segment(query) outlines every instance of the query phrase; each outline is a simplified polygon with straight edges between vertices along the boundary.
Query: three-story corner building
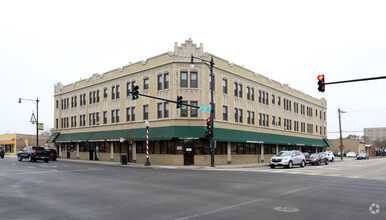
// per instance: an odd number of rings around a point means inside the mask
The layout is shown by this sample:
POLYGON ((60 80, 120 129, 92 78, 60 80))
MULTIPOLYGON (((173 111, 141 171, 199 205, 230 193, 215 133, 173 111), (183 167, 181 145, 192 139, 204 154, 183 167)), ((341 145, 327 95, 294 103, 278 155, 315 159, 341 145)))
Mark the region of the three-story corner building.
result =
MULTIPOLYGON (((119 161, 126 155, 129 162, 144 163, 146 159, 146 133, 145 122, 149 120, 149 148, 151 164, 182 165, 210 165, 210 154, 209 141, 205 139, 206 120, 210 113, 186 106, 177 108, 175 103, 141 96, 133 101, 131 94, 133 86, 139 86, 139 93, 164 99, 176 101, 178 95, 183 97, 183 103, 198 106, 210 106, 211 83, 210 70, 205 63, 196 62, 194 68, 190 67, 190 55, 209 61, 212 54, 204 53, 202 43, 198 48, 190 39, 180 46, 175 45, 173 52, 169 52, 101 74, 94 74, 89 78, 67 85, 55 84, 54 107, 55 132, 50 139, 58 148, 61 158, 86 160, 119 161)), ((312 152, 321 151, 330 145, 326 137, 326 100, 314 98, 294 89, 213 55, 214 63, 214 95, 215 117, 214 138, 216 142, 215 157, 215 165, 227 164, 254 163, 268 161, 271 155, 281 150, 295 149, 312 152)))

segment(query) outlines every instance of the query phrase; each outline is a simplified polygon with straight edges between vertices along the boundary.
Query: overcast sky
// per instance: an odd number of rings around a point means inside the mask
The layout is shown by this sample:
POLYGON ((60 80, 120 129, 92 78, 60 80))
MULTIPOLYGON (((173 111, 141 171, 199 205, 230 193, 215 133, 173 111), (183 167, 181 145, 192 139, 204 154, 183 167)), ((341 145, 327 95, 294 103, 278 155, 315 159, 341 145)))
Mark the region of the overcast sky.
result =
POLYGON ((381 80, 331 85, 327 85, 324 94, 317 91, 317 74, 324 74, 327 82, 382 76, 386 76, 386 2, 366 0, 360 1, 285 1, 256 1, 200 0, 192 1, 172 0, 130 1, 81 1, 1 0, 0 5, 0 69, 1 79, 0 134, 9 133, 22 133, 35 134, 36 128, 29 122, 32 112, 37 110, 34 103, 26 101, 18 105, 18 98, 39 99, 39 121, 44 123, 46 128, 52 128, 54 124, 54 83, 61 82, 65 85, 90 76, 95 73, 101 73, 173 50, 175 42, 180 45, 190 38, 198 45, 203 42, 204 51, 215 55, 282 83, 287 83, 291 87, 317 98, 327 98, 328 138, 338 138, 338 108, 348 112, 342 115, 342 124, 343 136, 350 134, 363 135, 363 128, 374 127, 386 127, 386 100, 383 96, 386 92, 386 80, 381 80))

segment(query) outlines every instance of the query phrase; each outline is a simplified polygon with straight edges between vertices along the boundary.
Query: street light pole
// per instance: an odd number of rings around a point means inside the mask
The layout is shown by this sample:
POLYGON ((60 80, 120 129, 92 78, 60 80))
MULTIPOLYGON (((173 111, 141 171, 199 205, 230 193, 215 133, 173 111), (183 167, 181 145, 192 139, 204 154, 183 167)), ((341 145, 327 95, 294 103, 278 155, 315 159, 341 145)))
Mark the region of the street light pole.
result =
POLYGON ((145 122, 146 130, 146 160, 144 166, 150 166, 149 155, 149 143, 148 138, 149 140, 149 135, 148 130, 150 125, 149 121, 147 121, 145 122))
POLYGON ((39 123, 38 114, 39 116, 38 109, 38 105, 39 101, 38 96, 36 100, 31 99, 19 98, 18 104, 19 103, 21 103, 21 100, 31 101, 32 102, 36 102, 36 113, 37 111, 36 118, 36 146, 39 146, 39 123))
POLYGON ((339 124, 340 140, 341 156, 341 160, 343 160, 343 144, 342 137, 341 122, 341 115, 342 113, 346 113, 345 111, 341 111, 339 107, 338 109, 339 120, 339 124))
POLYGON ((209 61, 207 61, 197 57, 194 57, 192 54, 191 56, 191 64, 190 62, 192 69, 194 66, 194 59, 197 59, 206 64, 210 70, 211 84, 210 88, 211 92, 211 102, 210 121, 210 134, 211 132, 210 139, 210 144, 211 162, 211 167, 214 167, 214 154, 215 150, 214 137, 214 93, 214 82, 213 65, 214 67, 213 55, 211 56, 211 60, 209 61))

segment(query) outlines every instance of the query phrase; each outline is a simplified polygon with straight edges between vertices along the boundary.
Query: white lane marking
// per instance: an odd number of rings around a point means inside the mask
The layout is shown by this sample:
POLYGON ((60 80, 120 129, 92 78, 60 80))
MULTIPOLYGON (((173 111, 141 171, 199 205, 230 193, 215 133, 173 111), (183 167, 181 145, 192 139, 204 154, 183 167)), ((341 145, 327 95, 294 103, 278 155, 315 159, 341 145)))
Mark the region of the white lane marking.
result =
POLYGON ((28 168, 34 168, 36 167, 28 166, 28 168))
POLYGON ((197 218, 203 216, 209 215, 220 212, 230 209, 251 204, 262 201, 264 199, 260 198, 258 199, 257 199, 241 203, 236 204, 234 205, 228 206, 221 208, 205 212, 204 212, 197 214, 176 219, 177 220, 185 220, 193 218, 197 218))
POLYGON ((10 165, 15 166, 17 165, 12 163, 12 164, 10 165))
POLYGON ((60 173, 69 172, 76 172, 93 171, 99 171, 104 169, 83 169, 81 170, 70 170, 56 171, 52 170, 48 171, 32 172, 17 173, 14 175, 21 175, 38 174, 51 173, 56 172, 60 173))

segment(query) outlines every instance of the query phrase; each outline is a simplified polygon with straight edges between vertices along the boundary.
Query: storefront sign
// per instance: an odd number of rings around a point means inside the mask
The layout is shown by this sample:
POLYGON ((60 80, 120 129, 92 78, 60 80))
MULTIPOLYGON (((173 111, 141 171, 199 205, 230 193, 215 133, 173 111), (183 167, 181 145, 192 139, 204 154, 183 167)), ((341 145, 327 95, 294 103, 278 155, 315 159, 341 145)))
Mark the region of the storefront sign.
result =
POLYGON ((263 141, 252 141, 248 140, 245 142, 249 143, 253 143, 262 144, 265 142, 263 141))
POLYGON ((177 146, 177 150, 182 150, 182 146, 177 146))
POLYGON ((39 130, 43 130, 43 123, 39 123, 39 130))
POLYGON ((188 152, 191 152, 192 150, 192 148, 186 148, 187 153, 188 152))

